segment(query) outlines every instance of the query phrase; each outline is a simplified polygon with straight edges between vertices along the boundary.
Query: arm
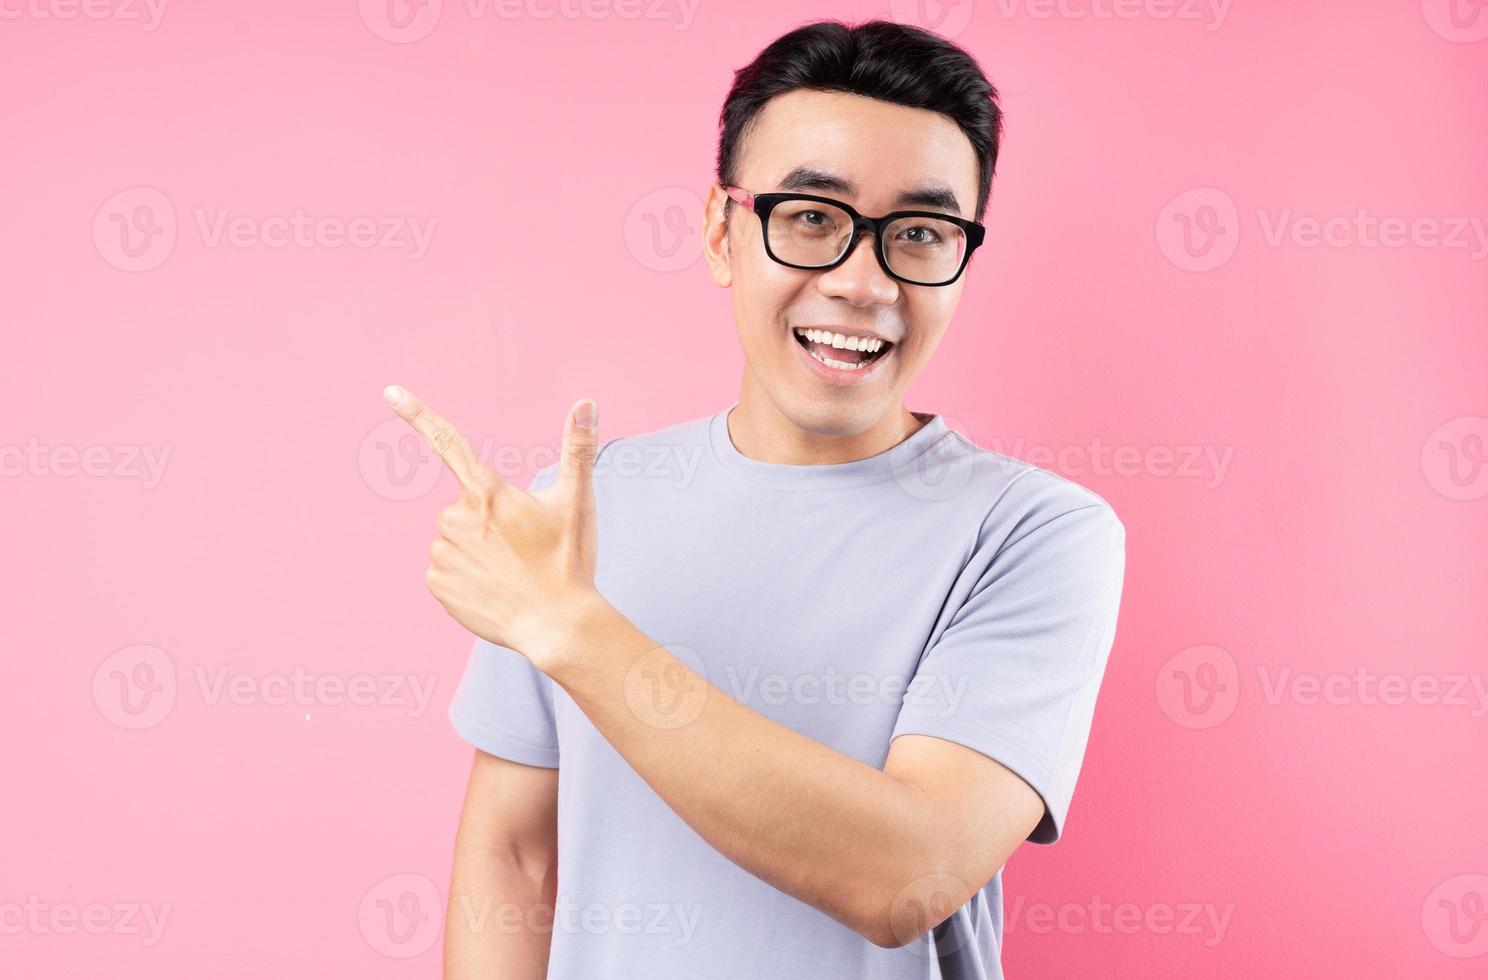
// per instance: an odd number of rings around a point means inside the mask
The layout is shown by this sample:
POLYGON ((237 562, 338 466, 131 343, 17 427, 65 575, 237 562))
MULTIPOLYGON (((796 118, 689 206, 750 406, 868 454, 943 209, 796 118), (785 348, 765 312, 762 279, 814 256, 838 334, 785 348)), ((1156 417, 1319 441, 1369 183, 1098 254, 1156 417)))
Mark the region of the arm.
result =
MULTIPOLYGON (((425 578, 431 592, 453 618, 487 641, 519 652, 566 690, 606 739, 679 816, 727 858, 779 889, 812 905, 881 946, 903 946, 945 919, 996 874, 1016 846, 1064 807, 1079 760, 1075 742, 1054 748, 1061 780, 1042 772, 1026 779, 984 753, 928 732, 901 731, 881 772, 756 713, 711 685, 634 626, 596 590, 597 532, 593 474, 598 445, 593 404, 584 401, 569 409, 555 484, 530 494, 514 488, 479 463, 467 439, 417 397, 394 385, 387 399, 447 464, 462 486, 462 497, 441 512, 425 578), (648 698, 658 682, 697 701, 684 722, 648 698), (1034 790, 1035 778, 1053 792, 1034 790)), ((1011 679, 1034 690, 1010 707, 1026 716, 1062 704, 1069 736, 1077 735, 1094 701, 1119 594, 1123 530, 1109 507, 1089 505, 1073 536, 1057 534, 1059 519, 1025 521, 1014 539, 984 536, 975 586, 940 642, 942 661, 1017 665, 1011 679), (1102 547, 1096 562, 1085 552, 1092 539, 1102 547)))
POLYGON ((447 913, 444 952, 445 980, 541 980, 546 976, 556 891, 557 842, 556 837, 557 770, 520 764, 476 750, 457 835, 447 913))
POLYGON ((817 908, 882 947, 902 946, 937 925, 991 878, 1039 822, 1044 807, 1036 791, 1007 768, 981 753, 939 738, 910 734, 894 740, 883 772, 774 722, 730 697, 651 640, 598 595, 572 620, 559 649, 534 659, 571 697, 633 768, 699 835, 732 861, 768 883, 817 908), (681 703, 664 716, 651 709, 651 683, 664 677, 668 703, 683 691, 681 703))

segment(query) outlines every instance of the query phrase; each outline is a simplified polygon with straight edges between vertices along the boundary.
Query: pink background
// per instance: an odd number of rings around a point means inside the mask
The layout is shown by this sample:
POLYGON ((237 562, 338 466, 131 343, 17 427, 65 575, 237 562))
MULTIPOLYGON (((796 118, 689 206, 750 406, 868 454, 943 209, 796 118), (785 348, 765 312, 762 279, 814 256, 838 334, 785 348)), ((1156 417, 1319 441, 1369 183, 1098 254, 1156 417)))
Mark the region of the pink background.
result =
POLYGON ((695 226, 731 72, 782 31, 817 16, 922 18, 971 49, 1004 95, 1008 131, 983 248, 952 331, 909 399, 983 444, 1053 467, 1107 496, 1129 528, 1127 592, 1086 767, 1063 842, 1021 849, 1008 868, 1007 972, 1014 977, 1482 976, 1488 968, 1488 791, 1482 779, 1488 715, 1453 686, 1483 684, 1488 498, 1484 245, 1437 243, 1428 227, 1488 219, 1488 6, 1438 3, 1146 5, 997 3, 725 4, 591 5, 443 3, 394 28, 380 2, 169 4, 154 25, 116 0, 67 20, 64 0, 6 5, 0 59, 5 201, 0 531, 5 557, 0 972, 11 976, 434 976, 453 834, 470 754, 444 717, 470 641, 426 593, 422 578, 434 514, 454 493, 450 477, 408 458, 379 389, 397 380, 428 396, 515 479, 550 461, 565 409, 582 395, 599 401, 602 438, 648 430, 728 406, 742 370, 726 294, 707 279, 695 226), (352 247, 330 237, 284 247, 209 235, 220 211, 262 235, 297 208, 317 220, 413 216, 436 225, 427 247, 352 247), (328 688, 303 705, 274 685, 297 670, 328 685, 376 684, 383 703, 352 704, 328 688), (1402 246, 1355 233, 1359 213, 1415 229, 1402 246), (425 710, 377 679, 383 675, 434 683, 425 710), (118 233, 135 218, 160 230, 142 253, 118 233), (1394 676, 1408 703, 1380 703, 1377 678, 1394 676), (1325 242, 1312 244, 1307 223, 1341 216, 1325 242), (153 938, 130 904, 169 916, 153 938), (531 258, 565 246, 564 264, 531 258))

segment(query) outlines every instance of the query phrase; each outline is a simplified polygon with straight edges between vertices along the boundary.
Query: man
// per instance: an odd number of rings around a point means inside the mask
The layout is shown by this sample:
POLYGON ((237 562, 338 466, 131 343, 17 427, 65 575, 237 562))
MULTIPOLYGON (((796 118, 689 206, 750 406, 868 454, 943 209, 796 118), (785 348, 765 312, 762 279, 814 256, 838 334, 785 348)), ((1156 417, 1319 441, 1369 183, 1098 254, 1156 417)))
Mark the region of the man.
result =
POLYGON ((731 407, 640 436, 598 441, 595 404, 579 401, 564 424, 562 458, 520 491, 483 468, 460 433, 413 394, 393 386, 387 398, 455 471, 462 497, 441 513, 426 579, 437 599, 478 638, 449 711, 455 727, 477 750, 460 824, 446 926, 446 976, 467 978, 1000 978, 1003 864, 1023 840, 1052 844, 1063 829, 1114 632, 1124 570, 1124 527, 1101 497, 1053 474, 975 446, 934 414, 907 410, 901 399, 946 332, 980 236, 1001 130, 995 91, 969 56, 937 36, 902 25, 822 22, 785 34, 738 74, 722 114, 718 183, 706 197, 706 258, 715 283, 729 288, 747 370, 731 407))

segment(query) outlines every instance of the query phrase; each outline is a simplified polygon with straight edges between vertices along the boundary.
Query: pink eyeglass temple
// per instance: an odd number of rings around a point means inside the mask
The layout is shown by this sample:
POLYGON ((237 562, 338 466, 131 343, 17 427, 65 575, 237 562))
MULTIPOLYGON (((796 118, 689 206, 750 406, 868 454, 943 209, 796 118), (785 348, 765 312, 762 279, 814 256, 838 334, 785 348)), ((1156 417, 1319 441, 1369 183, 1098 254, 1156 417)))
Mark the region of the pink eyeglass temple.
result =
POLYGON ((744 207, 748 208, 752 210, 754 201, 754 196, 749 192, 736 186, 728 185, 725 189, 729 196, 744 207))

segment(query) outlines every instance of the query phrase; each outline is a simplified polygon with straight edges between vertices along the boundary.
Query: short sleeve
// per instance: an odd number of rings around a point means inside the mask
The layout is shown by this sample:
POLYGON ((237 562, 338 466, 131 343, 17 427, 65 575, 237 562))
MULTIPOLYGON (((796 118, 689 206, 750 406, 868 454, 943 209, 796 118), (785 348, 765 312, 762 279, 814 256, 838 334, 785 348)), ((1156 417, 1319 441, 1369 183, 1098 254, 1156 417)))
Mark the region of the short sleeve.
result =
MULTIPOLYGON (((463 674, 450 703, 449 718, 459 736, 487 753, 528 765, 555 768, 559 765, 559 749, 553 705, 552 681, 517 651, 476 637, 463 674)), ((537 490, 551 484, 558 470, 555 463, 536 472, 526 489, 537 490)))
POLYGON ((1088 493, 1073 506, 1037 507, 1002 530, 989 517, 961 580, 970 584, 952 617, 923 655, 892 734, 924 734, 960 743, 1000 762, 1025 780, 1044 800, 1045 814, 1027 840, 1050 845, 1061 836, 1090 733, 1095 703, 1113 642, 1124 575, 1126 530, 1107 503, 1088 493))

